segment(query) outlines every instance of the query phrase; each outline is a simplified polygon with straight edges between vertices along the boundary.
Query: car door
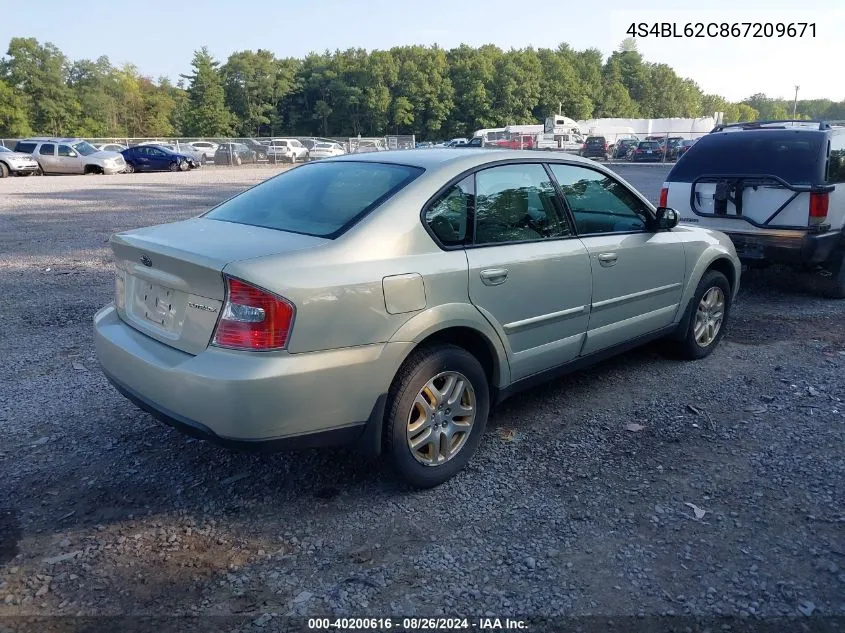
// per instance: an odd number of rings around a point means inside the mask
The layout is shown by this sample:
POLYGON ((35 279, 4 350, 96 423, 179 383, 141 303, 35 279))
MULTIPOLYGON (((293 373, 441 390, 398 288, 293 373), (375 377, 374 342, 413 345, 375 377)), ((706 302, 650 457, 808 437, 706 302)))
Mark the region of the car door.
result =
POLYGON ((56 145, 53 143, 42 143, 38 150, 37 159, 44 173, 61 173, 59 167, 56 156, 56 145))
POLYGON ((575 359, 581 349, 588 324, 591 289, 590 259, 587 249, 576 237, 547 171, 541 163, 511 163, 484 169, 475 173, 474 226, 472 244, 466 249, 469 271, 469 296, 471 301, 499 333, 508 351, 512 379, 516 380, 575 359))
POLYGON ((169 169, 170 162, 174 159, 170 155, 160 149, 153 147, 147 148, 149 167, 152 170, 165 170, 169 169))
POLYGON ((644 336, 671 324, 679 308, 686 272, 685 254, 682 242, 670 231, 655 232, 649 229, 651 212, 644 201, 624 184, 605 172, 585 166, 566 164, 552 164, 551 169, 573 216, 580 240, 588 250, 592 272, 592 297, 587 334, 582 354, 588 354, 644 336))
POLYGON ((68 145, 59 144, 57 148, 56 161, 58 171, 67 174, 82 174, 84 171, 84 161, 80 158, 79 154, 68 145))

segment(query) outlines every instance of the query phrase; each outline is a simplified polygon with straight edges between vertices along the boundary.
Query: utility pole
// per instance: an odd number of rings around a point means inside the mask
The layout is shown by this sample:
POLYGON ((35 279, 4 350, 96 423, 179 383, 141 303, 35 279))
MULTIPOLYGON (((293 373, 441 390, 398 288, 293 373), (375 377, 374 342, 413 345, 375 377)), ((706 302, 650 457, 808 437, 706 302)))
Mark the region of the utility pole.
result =
POLYGON ((797 107, 797 101, 798 91, 800 86, 796 85, 795 86, 795 93, 793 107, 793 119, 797 118, 796 117, 797 107))

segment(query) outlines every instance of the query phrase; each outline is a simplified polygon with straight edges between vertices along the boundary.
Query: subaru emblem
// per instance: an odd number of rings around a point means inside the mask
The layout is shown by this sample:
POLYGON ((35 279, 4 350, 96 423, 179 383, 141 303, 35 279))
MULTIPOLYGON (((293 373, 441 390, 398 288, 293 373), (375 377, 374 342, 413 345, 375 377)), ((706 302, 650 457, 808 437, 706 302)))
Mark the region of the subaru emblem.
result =
POLYGON ((152 260, 145 254, 141 256, 140 260, 142 264, 148 267, 152 267, 152 260))

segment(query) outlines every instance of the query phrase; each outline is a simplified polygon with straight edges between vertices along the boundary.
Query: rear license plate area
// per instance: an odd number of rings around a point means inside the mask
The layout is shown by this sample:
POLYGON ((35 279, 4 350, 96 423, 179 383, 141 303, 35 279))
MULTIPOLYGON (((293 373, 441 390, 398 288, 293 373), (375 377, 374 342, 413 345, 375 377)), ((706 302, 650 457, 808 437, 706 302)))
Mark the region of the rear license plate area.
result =
POLYGON ((763 247, 762 243, 758 240, 754 238, 736 237, 731 236, 732 240, 738 256, 743 259, 764 259, 763 247))
POLYGON ((175 291, 167 287, 145 281, 139 280, 138 291, 138 302, 141 314, 145 320, 168 331, 172 330, 174 315, 175 291))

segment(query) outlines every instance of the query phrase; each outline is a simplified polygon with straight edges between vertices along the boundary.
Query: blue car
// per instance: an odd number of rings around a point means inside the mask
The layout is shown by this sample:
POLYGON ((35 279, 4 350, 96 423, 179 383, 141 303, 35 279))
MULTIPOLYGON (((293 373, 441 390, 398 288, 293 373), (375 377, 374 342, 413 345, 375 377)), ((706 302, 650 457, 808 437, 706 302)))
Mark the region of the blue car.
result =
POLYGON ((187 171, 201 166, 197 157, 191 154, 177 152, 158 145, 141 145, 127 148, 121 152, 126 163, 125 173, 132 173, 138 171, 187 171))

